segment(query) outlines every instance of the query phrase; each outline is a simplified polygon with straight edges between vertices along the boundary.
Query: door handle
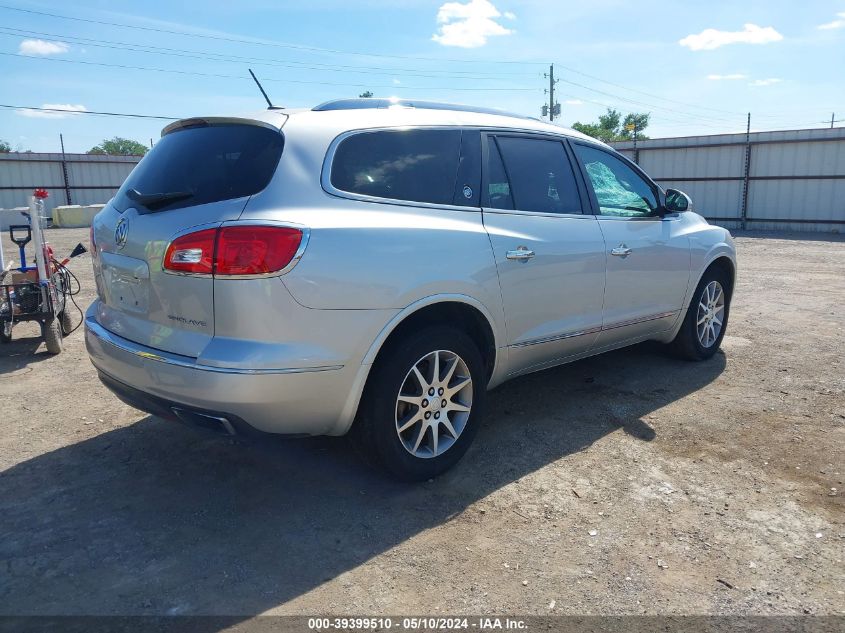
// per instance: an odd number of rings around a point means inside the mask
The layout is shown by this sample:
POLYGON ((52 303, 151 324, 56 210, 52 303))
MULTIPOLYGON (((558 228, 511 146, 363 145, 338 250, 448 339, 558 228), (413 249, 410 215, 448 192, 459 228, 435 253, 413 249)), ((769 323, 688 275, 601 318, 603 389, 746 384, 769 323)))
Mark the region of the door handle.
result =
POLYGON ((535 257, 535 251, 530 250, 523 246, 521 246, 514 250, 507 251, 506 255, 506 259, 511 260, 524 262, 535 257))
POLYGON ((617 247, 611 250, 611 255, 616 256, 622 257, 626 257, 632 253, 632 249, 628 247, 623 243, 617 247))

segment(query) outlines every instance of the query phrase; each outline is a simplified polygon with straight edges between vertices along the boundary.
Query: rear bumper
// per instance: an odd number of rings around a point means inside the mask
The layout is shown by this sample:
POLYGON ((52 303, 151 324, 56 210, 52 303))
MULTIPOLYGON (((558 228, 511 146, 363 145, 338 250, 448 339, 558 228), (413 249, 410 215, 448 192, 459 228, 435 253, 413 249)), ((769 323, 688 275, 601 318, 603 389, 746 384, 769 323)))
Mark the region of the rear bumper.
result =
POLYGON ((248 435, 258 432, 296 435, 340 434, 346 430, 349 422, 343 419, 349 396, 356 382, 357 368, 340 366, 263 370, 198 365, 193 358, 164 353, 127 340, 103 328, 90 309, 85 320, 86 345, 91 359, 105 385, 130 405, 162 417, 187 421, 237 434, 248 435))

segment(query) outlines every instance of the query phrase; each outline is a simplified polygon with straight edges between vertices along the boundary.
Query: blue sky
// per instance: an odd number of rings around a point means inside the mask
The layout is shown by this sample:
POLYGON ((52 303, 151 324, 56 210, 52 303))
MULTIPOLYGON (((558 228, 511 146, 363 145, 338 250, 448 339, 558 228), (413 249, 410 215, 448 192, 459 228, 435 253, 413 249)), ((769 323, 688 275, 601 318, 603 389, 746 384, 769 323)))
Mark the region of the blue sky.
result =
MULTIPOLYGON (((554 62, 563 124, 594 120, 609 104, 624 112, 652 112, 651 137, 740 131, 745 129, 745 113, 751 110, 753 130, 822 127, 834 111, 845 120, 845 0, 766 0, 690 2, 653 0, 461 1, 384 0, 283 2, 255 0, 189 2, 78 0, 72 3, 0 1, 0 104, 170 116, 237 113, 262 108, 263 102, 246 70, 252 66, 276 104, 292 107, 310 106, 334 98, 354 96, 369 88, 378 96, 400 96, 479 104, 538 116, 546 97, 548 65, 554 62)), ((58 134, 63 132, 67 151, 85 151, 104 138, 120 135, 148 143, 167 121, 0 109, 0 137, 16 148, 58 152, 58 134)))

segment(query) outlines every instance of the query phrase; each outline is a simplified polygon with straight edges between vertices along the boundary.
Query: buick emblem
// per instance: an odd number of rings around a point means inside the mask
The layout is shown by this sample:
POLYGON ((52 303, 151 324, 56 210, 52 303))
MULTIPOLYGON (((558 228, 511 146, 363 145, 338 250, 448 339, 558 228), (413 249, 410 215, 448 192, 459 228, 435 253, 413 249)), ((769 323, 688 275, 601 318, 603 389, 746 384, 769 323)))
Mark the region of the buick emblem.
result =
POLYGON ((122 249, 126 243, 127 239, 128 225, 126 219, 122 218, 118 223, 115 229, 114 237, 117 248, 122 249))

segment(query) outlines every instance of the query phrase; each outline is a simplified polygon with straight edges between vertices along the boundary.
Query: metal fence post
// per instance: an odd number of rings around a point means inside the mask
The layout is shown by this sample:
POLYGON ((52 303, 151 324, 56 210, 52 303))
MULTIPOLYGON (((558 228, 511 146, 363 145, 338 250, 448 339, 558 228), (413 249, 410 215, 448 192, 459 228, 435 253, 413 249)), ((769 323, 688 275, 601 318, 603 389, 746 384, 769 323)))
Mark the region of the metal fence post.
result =
POLYGON ((750 180, 751 147, 750 136, 750 127, 751 113, 749 112, 747 118, 747 125, 745 151, 744 172, 743 188, 741 208, 741 216, 740 225, 742 230, 745 230, 747 225, 747 217, 748 199, 750 180))
POLYGON ((71 206, 72 202, 67 165, 63 140, 63 135, 60 133, 60 140, 62 156, 61 164, 63 176, 66 199, 66 204, 71 206))

